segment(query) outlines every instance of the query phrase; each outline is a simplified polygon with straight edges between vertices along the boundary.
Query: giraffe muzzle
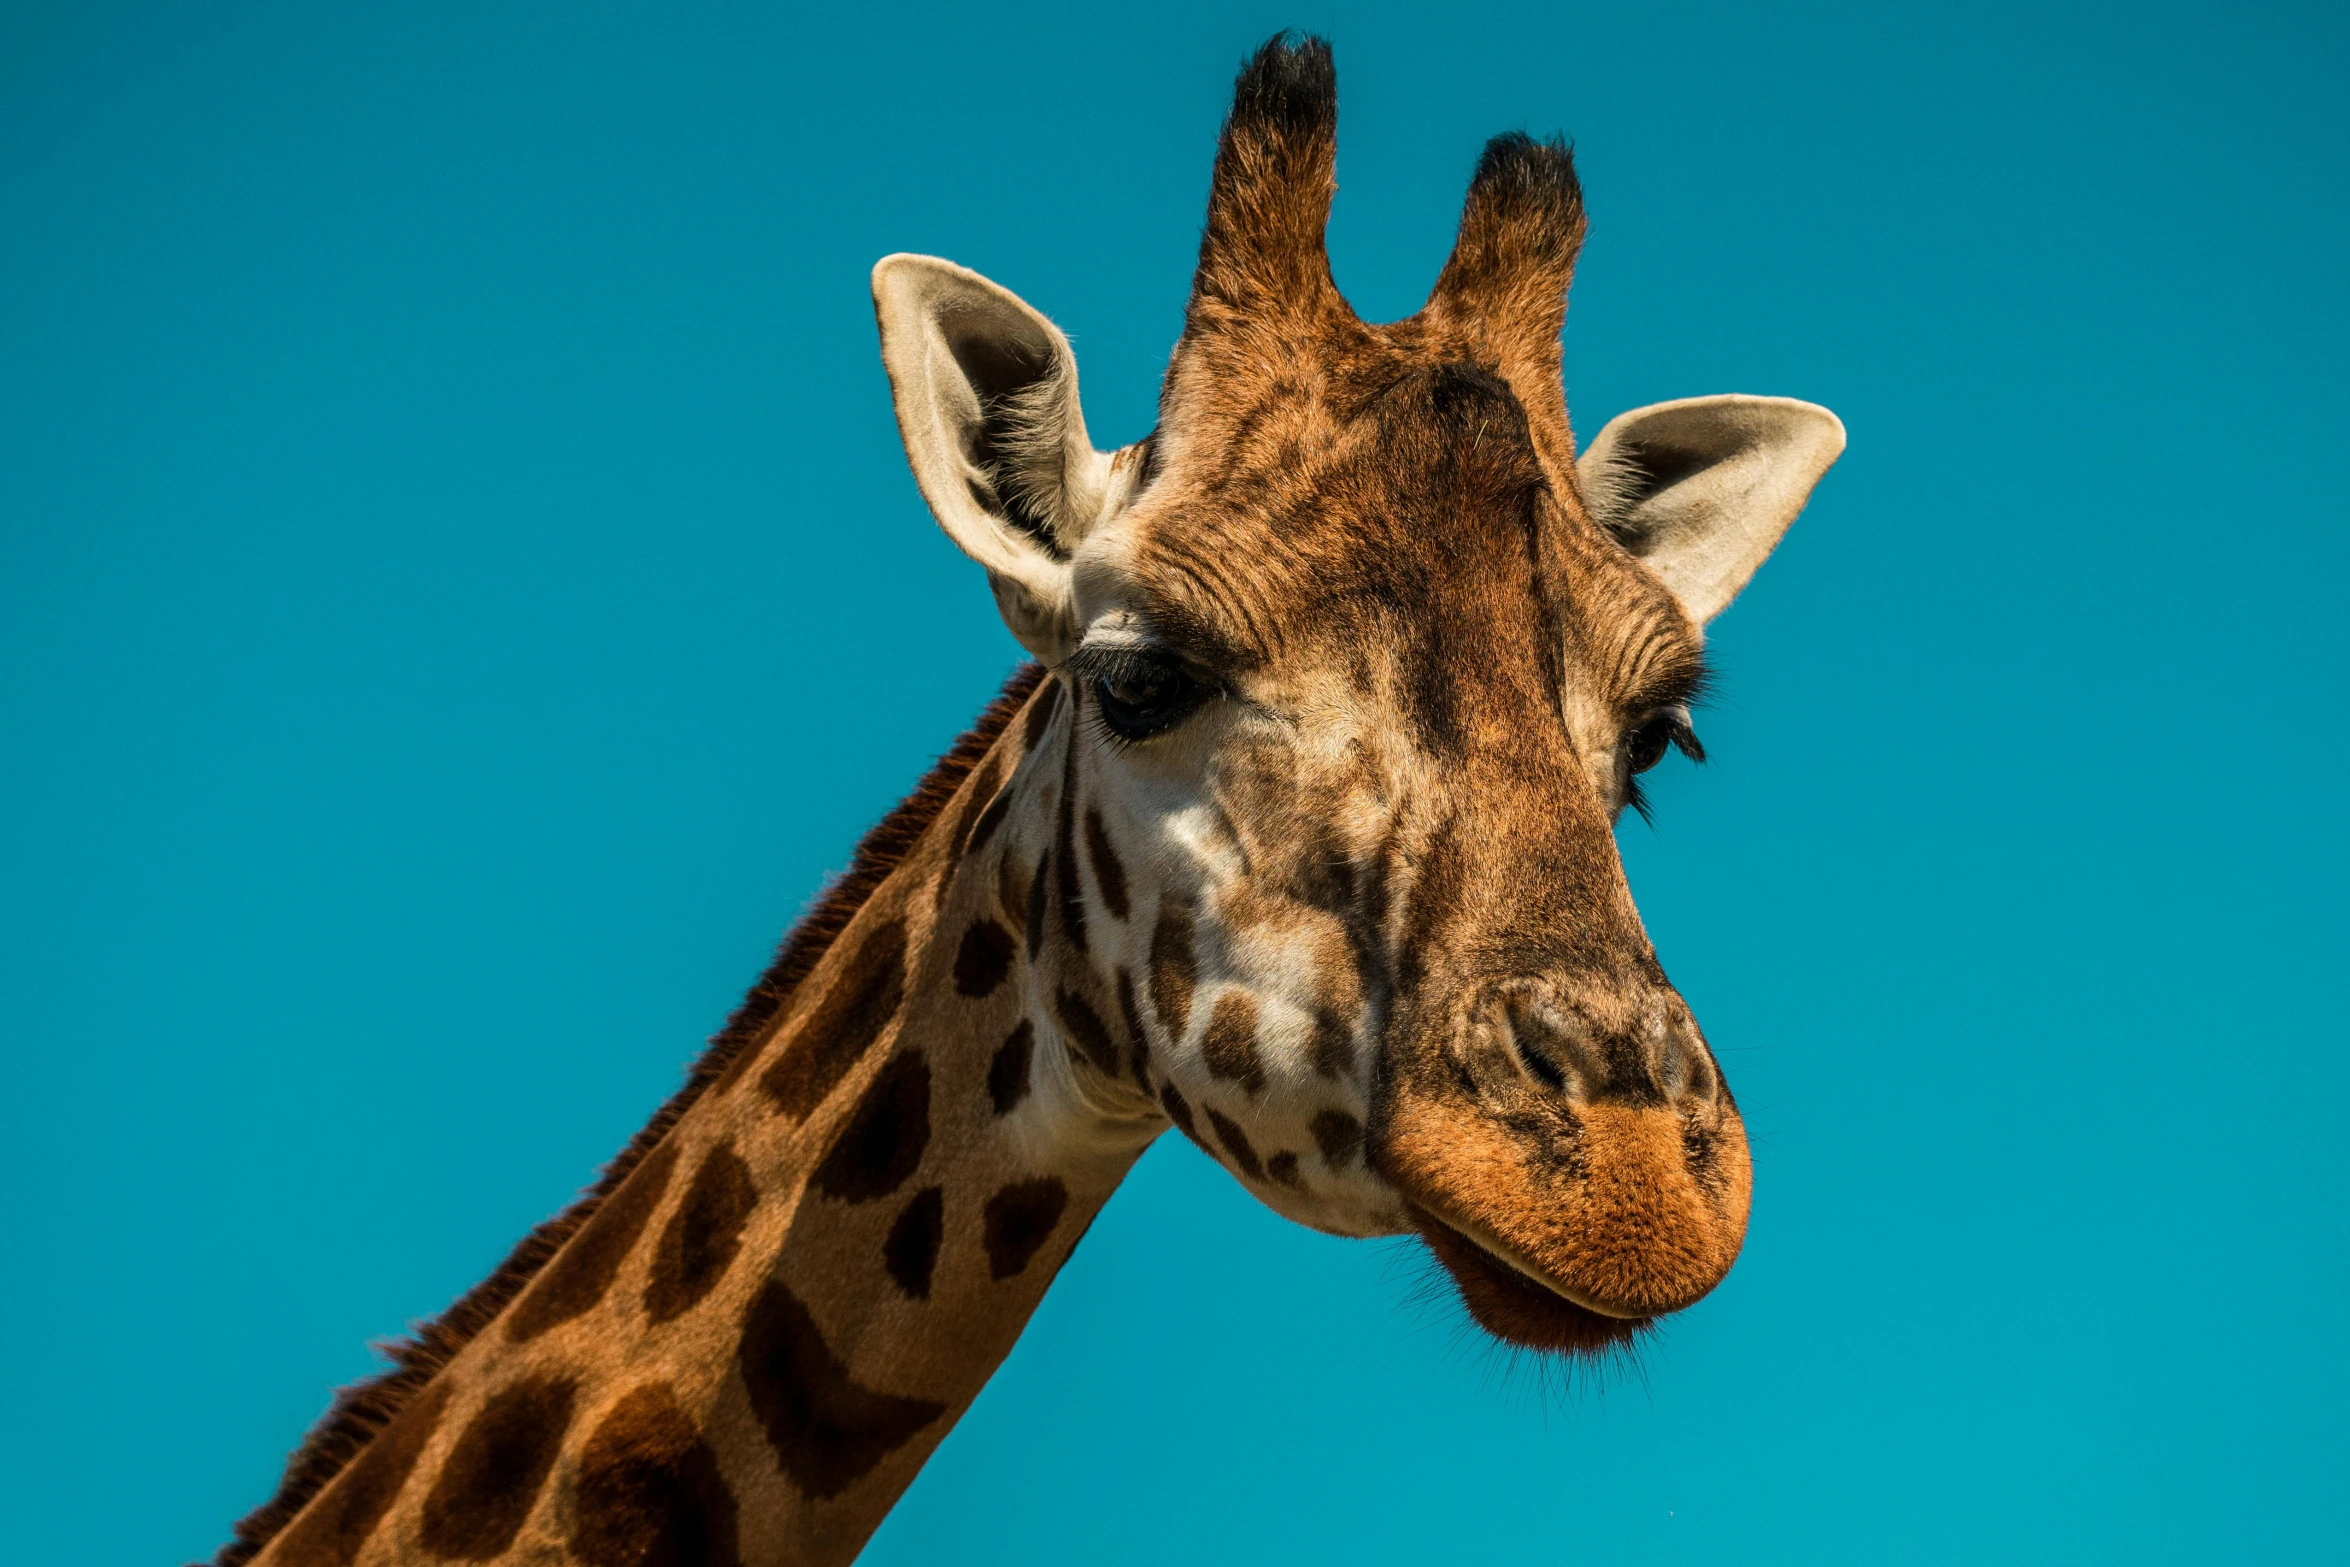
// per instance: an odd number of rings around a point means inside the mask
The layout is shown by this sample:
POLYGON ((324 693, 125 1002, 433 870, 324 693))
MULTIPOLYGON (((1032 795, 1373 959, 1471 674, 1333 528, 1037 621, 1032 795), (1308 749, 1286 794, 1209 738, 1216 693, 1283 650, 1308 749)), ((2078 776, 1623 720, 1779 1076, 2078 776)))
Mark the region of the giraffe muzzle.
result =
POLYGON ((1370 1133, 1375 1159, 1414 1207, 1421 1231, 1478 1323, 1511 1343, 1552 1350, 1592 1350, 1625 1340, 1649 1320, 1694 1303, 1723 1279, 1742 1245, 1750 1203, 1751 1168, 1743 1124, 1711 1053, 1677 995, 1661 990, 1602 1005, 1576 1005, 1554 984, 1521 982, 1498 987, 1479 1002, 1440 1047, 1411 1053, 1391 1078, 1370 1133))

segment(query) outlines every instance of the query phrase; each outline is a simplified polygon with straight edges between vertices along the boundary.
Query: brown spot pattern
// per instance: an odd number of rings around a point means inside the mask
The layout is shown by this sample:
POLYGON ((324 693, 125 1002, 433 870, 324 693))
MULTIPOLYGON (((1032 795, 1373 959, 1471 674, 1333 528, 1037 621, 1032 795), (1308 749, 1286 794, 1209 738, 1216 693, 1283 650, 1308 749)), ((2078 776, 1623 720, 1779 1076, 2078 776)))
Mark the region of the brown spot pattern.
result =
POLYGON ((1354 1042, 1351 1030, 1336 1017, 1326 1012, 1316 1012, 1310 1049, 1313 1066, 1319 1075, 1333 1081, 1345 1081, 1351 1076, 1354 1059, 1354 1042))
POLYGON ((997 863, 997 892, 1002 911, 1013 926, 1024 928, 1027 922, 1028 899, 1026 874, 1020 870, 1012 845, 1007 844, 997 863))
POLYGON ((729 1142, 721 1141, 705 1159, 663 1233, 652 1258, 644 1296, 646 1314, 655 1325, 671 1320, 700 1302, 720 1282, 738 1251, 742 1228, 756 1206, 758 1196, 748 1167, 729 1142))
POLYGON ((1096 1069, 1106 1076, 1116 1076, 1118 1072, 1118 1052, 1107 1025, 1082 994, 1062 988, 1055 996, 1055 1012, 1068 1039, 1096 1069))
POLYGON ((666 1138, 597 1209, 586 1225, 553 1257, 507 1316, 505 1334, 518 1344, 589 1311, 602 1299, 665 1192, 678 1155, 675 1142, 666 1138))
POLYGON ((934 907, 943 907, 954 884, 967 841, 974 836, 972 821, 996 794, 998 777, 1002 764, 1000 751, 992 751, 965 785, 962 799, 944 829, 945 851, 934 889, 934 907))
POLYGON ((1265 1172, 1259 1157, 1240 1126, 1214 1108, 1207 1108, 1206 1115, 1228 1156, 1242 1173, 1253 1179, 1264 1180, 1265 1172))
POLYGON ((529 1378, 495 1393, 471 1419, 445 1460, 422 1508, 420 1538, 427 1549, 446 1560, 485 1561, 504 1553, 524 1524, 559 1450, 572 1414, 577 1385, 567 1377, 529 1378))
POLYGON ((1194 920, 1190 907, 1170 897, 1162 902, 1152 941, 1150 959, 1150 985, 1152 1001, 1163 1026, 1171 1037, 1180 1040, 1186 1031, 1196 972, 1194 953, 1194 920))
POLYGON ((715 1455, 668 1387, 656 1382, 633 1390, 614 1405, 583 1445, 575 1482, 570 1548, 586 1567, 739 1567, 737 1503, 722 1474, 715 1455))
POLYGON ((436 1378, 383 1429, 278 1539, 276 1560, 288 1567, 347 1567, 396 1499, 436 1427, 450 1388, 446 1380, 436 1378))
POLYGON ((1027 1095, 1030 1086, 1034 1036, 1033 1023, 1023 1018, 991 1058, 987 1082, 991 1102, 998 1117, 1007 1113, 1027 1095))
POLYGON ((1007 1185, 990 1198, 983 1209, 983 1240, 993 1278, 1000 1281, 1020 1274, 1051 1235, 1068 1203, 1067 1188, 1058 1178, 1046 1176, 1007 1185))
POLYGON ((805 1120, 860 1060, 897 1012, 903 997, 906 932, 902 919, 884 920, 846 960, 831 986, 791 1029, 776 1060, 759 1081, 762 1090, 785 1116, 795 1121, 805 1120))
POLYGON ((848 869, 798 922, 686 1080, 607 1166, 587 1195, 523 1237, 494 1271, 412 1335, 384 1347, 394 1364, 384 1372, 345 1390, 291 1456, 269 1500, 243 1516, 215 1559, 219 1567, 243 1567, 283 1532, 316 1496, 351 1466, 469 1343, 502 1327, 516 1301, 661 1146, 670 1130, 697 1102, 723 1096, 763 1053, 807 976, 881 885, 920 845, 971 769, 1007 734, 1047 672, 1030 662, 1014 672, 1000 695, 908 795, 861 839, 848 869))
POLYGON ((1187 1099, 1171 1080, 1161 1086, 1160 1100, 1169 1117, 1185 1136, 1197 1144, 1201 1141, 1192 1109, 1187 1099))
POLYGON ((1203 1044, 1203 1058, 1212 1077, 1238 1082, 1251 1097, 1263 1092, 1266 1080, 1258 1048, 1256 1004, 1246 991, 1228 988, 1219 998, 1213 1010, 1203 1044))
POLYGON ((1130 1050, 1130 1068, 1137 1085, 1146 1093, 1150 1091, 1149 1052, 1147 1037, 1137 1004, 1131 976, 1125 968, 1119 966, 1114 973, 1114 988, 1121 1019, 1127 1031, 1130 1050))
POLYGON ((1021 745, 1023 756, 1033 752, 1041 745, 1057 713, 1064 693, 1062 682, 1057 679, 1047 679, 1030 705, 1022 731, 1021 745))
POLYGON ((820 1500, 839 1495, 947 1411, 944 1403, 874 1390, 859 1384, 825 1341, 811 1313, 783 1282, 771 1279, 752 1303, 739 1349, 739 1366, 751 1404, 774 1450, 780 1471, 805 1495, 820 1500))
POLYGON ((1097 808, 1088 808, 1085 818, 1087 845, 1099 891, 1105 908, 1116 920, 1125 921, 1129 908, 1125 870, 1108 835, 1103 817, 1097 808))
POLYGON ((1014 937, 992 918, 981 915, 966 931, 958 947, 953 967, 953 978, 957 990, 964 996, 978 998, 992 994, 1008 976, 1015 953, 1014 937))
POLYGON ((896 1192, 918 1168, 930 1138, 931 1073, 926 1059, 919 1051, 895 1055, 876 1074, 811 1178, 815 1186, 825 1194, 851 1203, 877 1200, 896 1192))
POLYGON ((892 1225, 884 1241, 883 1253, 886 1270, 907 1296, 914 1299, 928 1299, 935 1265, 943 1238, 943 1190, 932 1185, 916 1193, 892 1225))
POLYGON ((1364 1130, 1361 1121, 1353 1115, 1337 1109, 1325 1109, 1314 1116, 1309 1127, 1324 1161, 1333 1170, 1354 1159, 1362 1149, 1364 1130))
POLYGON ((1087 919, 1075 846, 1075 828, 1079 748, 1073 736, 1066 748, 1063 783, 1057 813, 1055 842, 1052 857, 1055 868, 1055 890, 1064 934, 1075 951, 1082 955, 1088 951, 1087 919))
POLYGON ((1026 897, 1024 934, 1027 951, 1032 962, 1040 955, 1043 943, 1046 905, 1049 893, 1047 884, 1053 856, 1049 848, 1041 855, 1026 897))
POLYGON ((1295 1189, 1302 1189, 1302 1183, 1298 1170, 1298 1154, 1288 1151, 1281 1151, 1276 1153, 1266 1160, 1264 1167, 1267 1178, 1278 1184, 1295 1189))
POLYGON ((994 790, 993 796, 975 822, 963 852, 966 857, 981 852, 992 840, 1006 818, 1013 798, 1010 781, 1006 780, 1002 786, 994 790))

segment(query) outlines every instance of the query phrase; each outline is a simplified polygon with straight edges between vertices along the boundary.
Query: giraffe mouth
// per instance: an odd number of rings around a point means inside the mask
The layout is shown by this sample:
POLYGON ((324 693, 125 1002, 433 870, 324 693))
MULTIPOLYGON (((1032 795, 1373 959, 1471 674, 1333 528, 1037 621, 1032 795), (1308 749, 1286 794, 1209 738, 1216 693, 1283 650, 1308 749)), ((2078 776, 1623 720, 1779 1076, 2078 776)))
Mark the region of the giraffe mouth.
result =
POLYGON ((1474 1226, 1441 1218, 1416 1204, 1413 1213, 1419 1235, 1451 1278, 1465 1309, 1477 1324, 1502 1342, 1542 1352, 1597 1357, 1633 1342, 1653 1326, 1654 1317, 1607 1308, 1536 1272, 1496 1241, 1477 1233, 1474 1226))

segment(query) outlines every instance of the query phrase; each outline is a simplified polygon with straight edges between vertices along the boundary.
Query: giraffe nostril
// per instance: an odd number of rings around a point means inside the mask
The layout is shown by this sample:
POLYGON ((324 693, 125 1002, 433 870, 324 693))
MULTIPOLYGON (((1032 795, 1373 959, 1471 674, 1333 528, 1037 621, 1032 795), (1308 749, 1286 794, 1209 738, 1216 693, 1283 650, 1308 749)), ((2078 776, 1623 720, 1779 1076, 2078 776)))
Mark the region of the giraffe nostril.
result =
POLYGON ((1515 1058, 1526 1075, 1551 1091, 1576 1099, 1585 1098, 1597 1077, 1597 1066, 1580 1025, 1521 998, 1513 998, 1503 1011, 1501 1021, 1515 1058))
POLYGON ((1523 1032, 1512 1031, 1518 1058, 1529 1074, 1550 1089, 1562 1092, 1568 1091, 1570 1081, 1566 1072, 1523 1032))
POLYGON ((1656 1012, 1629 1030, 1602 1031, 1584 1010, 1538 993, 1509 995, 1487 1015, 1492 1037, 1506 1049, 1506 1059, 1523 1081, 1577 1103, 1607 1101, 1652 1106, 1714 1102, 1721 1094, 1721 1079, 1701 1039, 1687 1020, 1656 1012))
POLYGON ((1668 1033, 1658 1047, 1656 1073, 1658 1087, 1668 1101, 1680 1099, 1693 1090, 1695 1075, 1692 1055, 1678 1035, 1668 1033))
POLYGON ((1684 1048, 1680 1051, 1686 1063, 1685 1070, 1686 1083, 1679 1093, 1695 1099, 1710 1101, 1716 1097, 1719 1079, 1703 1049, 1684 1048))

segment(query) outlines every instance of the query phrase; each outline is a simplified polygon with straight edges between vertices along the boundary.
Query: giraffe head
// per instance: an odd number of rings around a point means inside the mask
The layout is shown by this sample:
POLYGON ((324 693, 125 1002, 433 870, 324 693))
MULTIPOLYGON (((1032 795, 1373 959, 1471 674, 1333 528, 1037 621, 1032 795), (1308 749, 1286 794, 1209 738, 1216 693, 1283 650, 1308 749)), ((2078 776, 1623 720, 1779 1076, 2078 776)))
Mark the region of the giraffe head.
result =
POLYGON ((1323 239, 1334 184, 1335 86, 1327 46, 1273 41, 1243 69, 1218 151, 1195 286, 1150 437, 1113 454, 1087 439, 1069 344, 1046 318, 994 283, 937 259, 891 256, 874 273, 884 356, 913 470, 939 522, 986 570, 1005 623, 1056 676, 1055 743, 1035 748, 1005 795, 1059 826, 1034 869, 1032 995, 1096 1094, 1144 1095, 1278 1211, 1326 1231, 1423 1235, 1477 1321, 1508 1342, 1548 1349, 1599 1349, 1707 1293, 1735 1260, 1747 1221, 1751 1169, 1740 1117, 1703 1034, 1659 965, 1628 891, 1612 833, 1643 772, 1672 748, 1701 755, 1688 712, 1704 681, 1702 626, 1742 588, 1843 446, 1828 411, 1786 399, 1715 396, 1624 414, 1577 461, 1560 378, 1560 327, 1585 218, 1569 153, 1516 135, 1489 144, 1469 190, 1455 248, 1423 310, 1388 326, 1361 322, 1334 288, 1323 239), (1121 1014, 1135 1048, 1117 1052, 1098 1019, 1121 1014))

